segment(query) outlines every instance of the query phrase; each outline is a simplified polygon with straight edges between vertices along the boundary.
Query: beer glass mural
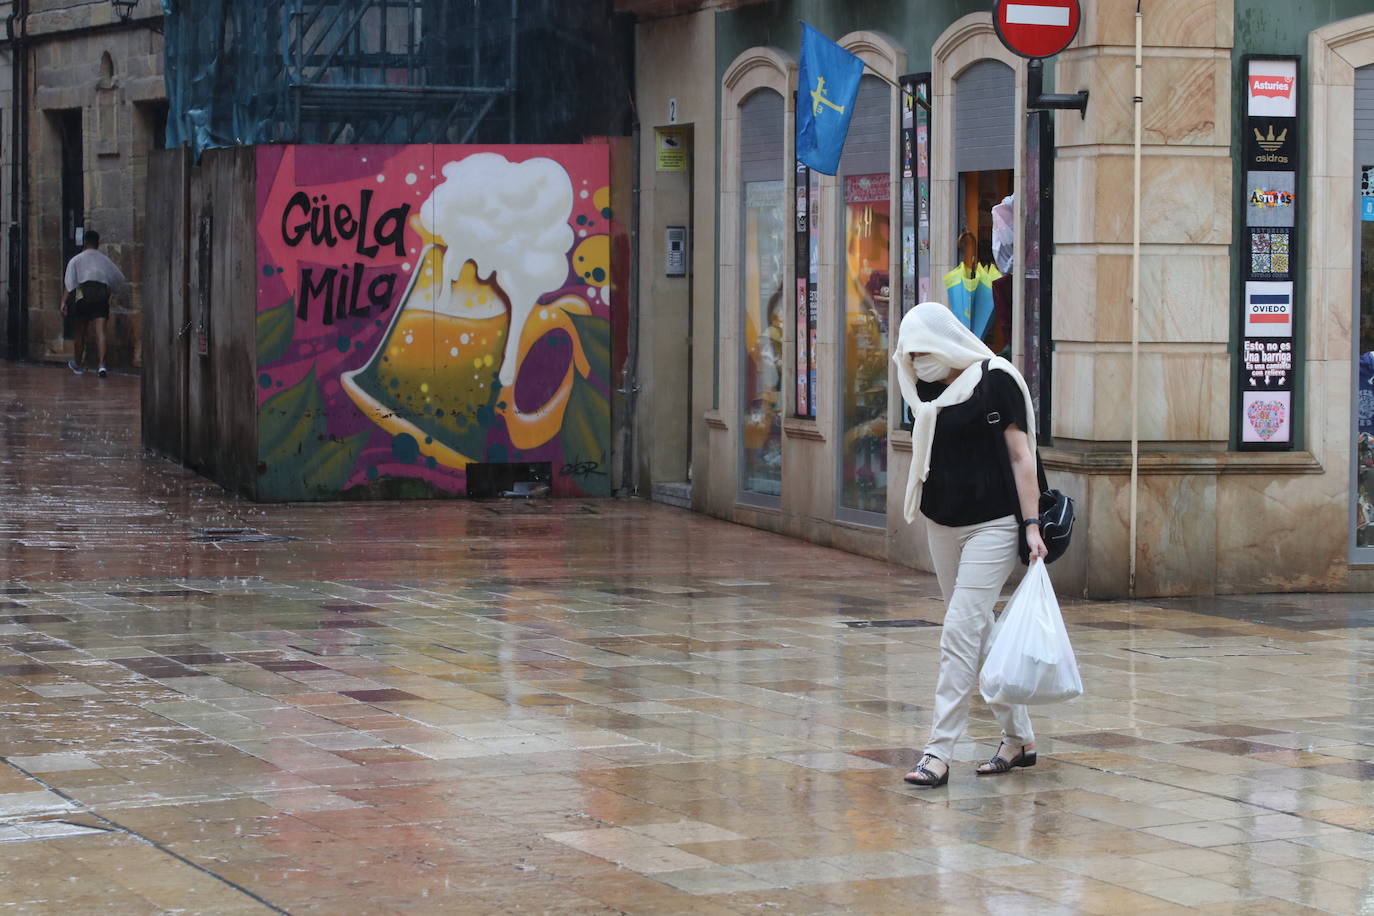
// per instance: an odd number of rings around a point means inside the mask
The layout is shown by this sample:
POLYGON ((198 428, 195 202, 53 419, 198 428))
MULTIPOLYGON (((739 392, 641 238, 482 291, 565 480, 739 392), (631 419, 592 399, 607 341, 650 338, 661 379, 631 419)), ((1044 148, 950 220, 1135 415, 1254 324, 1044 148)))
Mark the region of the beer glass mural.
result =
POLYGON ((260 499, 445 496, 465 493, 467 467, 471 462, 549 462, 556 496, 609 494, 610 216, 606 146, 416 147, 267 146, 258 148, 257 255, 257 329, 260 499))

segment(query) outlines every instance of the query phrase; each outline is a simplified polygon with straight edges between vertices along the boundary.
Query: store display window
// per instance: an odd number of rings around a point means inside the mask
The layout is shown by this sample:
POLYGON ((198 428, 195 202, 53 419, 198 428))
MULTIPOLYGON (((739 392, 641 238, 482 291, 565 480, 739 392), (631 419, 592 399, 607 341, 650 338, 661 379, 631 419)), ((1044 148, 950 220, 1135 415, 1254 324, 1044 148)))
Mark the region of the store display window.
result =
POLYGON ((844 177, 845 237, 844 286, 844 396, 842 400, 843 485, 842 506, 868 512, 885 512, 887 481, 888 380, 888 338, 890 315, 891 282, 889 273, 891 200, 888 174, 873 174, 844 177))
POLYGON ((1356 464, 1355 547, 1374 548, 1374 164, 1366 164, 1360 169, 1359 202, 1361 219, 1358 228, 1358 359, 1356 405, 1356 464))
POLYGON ((784 351, 784 324, 788 306, 785 279, 787 246, 794 242, 789 228, 783 152, 784 111, 782 96, 770 90, 760 90, 749 96, 741 106, 741 313, 742 317, 741 414, 741 491, 768 497, 781 496, 784 351))
MULTIPOLYGON (((894 284, 891 273, 894 206, 900 206, 891 178, 892 144, 891 87, 873 76, 863 77, 837 179, 842 229, 840 260, 840 355, 841 371, 839 399, 840 439, 839 509, 878 515, 886 511, 889 409, 889 331, 894 284)), ((900 299, 900 276, 896 287, 900 299)))

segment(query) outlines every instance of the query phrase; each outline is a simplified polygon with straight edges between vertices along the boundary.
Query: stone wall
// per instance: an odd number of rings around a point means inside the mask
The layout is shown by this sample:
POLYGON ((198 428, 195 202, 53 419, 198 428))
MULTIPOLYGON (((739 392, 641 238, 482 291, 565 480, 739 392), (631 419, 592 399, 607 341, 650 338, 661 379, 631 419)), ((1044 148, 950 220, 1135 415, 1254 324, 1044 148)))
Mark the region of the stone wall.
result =
MULTIPOLYGON (((160 21, 160 7, 150 2, 143 3, 129 24, 119 24, 110 5, 64 0, 33 0, 27 25, 31 86, 27 176, 30 191, 28 265, 29 280, 27 356, 42 360, 65 360, 72 345, 62 339, 60 308, 63 269, 61 147, 56 113, 77 108, 81 111, 86 226, 101 233, 103 251, 117 263, 132 283, 128 291, 114 301, 110 320, 108 364, 116 368, 137 367, 141 362, 142 241, 145 222, 145 187, 149 151, 161 146, 161 109, 165 102, 162 36, 150 27, 160 21)), ((0 59, 0 93, 9 92, 11 58, 0 59)), ((6 123, 5 154, 13 156, 6 123)))
POLYGON ((637 31, 636 105, 641 125, 640 152, 639 317, 636 418, 636 467, 641 492, 647 494, 653 484, 687 480, 689 455, 698 479, 710 479, 703 471, 710 459, 704 415, 714 405, 715 350, 710 344, 716 328, 715 299, 716 123, 718 118, 714 77, 715 44, 714 13, 697 14, 639 24, 637 31), (656 128, 671 126, 682 130, 691 145, 687 172, 656 171, 656 128), (664 276, 664 232, 669 225, 691 227, 691 279, 664 276), (676 100, 676 122, 669 124, 670 99, 676 100))

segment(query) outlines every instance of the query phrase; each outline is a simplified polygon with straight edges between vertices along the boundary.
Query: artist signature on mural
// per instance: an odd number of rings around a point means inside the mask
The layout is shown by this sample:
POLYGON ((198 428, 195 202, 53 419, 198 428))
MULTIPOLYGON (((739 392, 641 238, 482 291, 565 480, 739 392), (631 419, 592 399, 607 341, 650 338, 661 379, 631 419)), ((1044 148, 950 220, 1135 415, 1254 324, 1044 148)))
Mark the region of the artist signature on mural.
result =
POLYGON ((586 460, 574 460, 563 465, 559 472, 560 476, 569 477, 605 476, 607 472, 599 470, 599 462, 586 460))

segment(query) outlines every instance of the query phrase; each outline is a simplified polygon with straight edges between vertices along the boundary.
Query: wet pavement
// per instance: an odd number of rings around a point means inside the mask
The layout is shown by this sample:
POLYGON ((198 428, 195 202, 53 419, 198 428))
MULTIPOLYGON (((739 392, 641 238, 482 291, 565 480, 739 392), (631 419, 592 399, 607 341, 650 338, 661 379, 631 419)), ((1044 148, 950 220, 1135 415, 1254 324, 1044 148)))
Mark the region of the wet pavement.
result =
POLYGON ((947 788, 921 792, 900 782, 928 727, 942 612, 931 577, 641 501, 482 502, 254 506, 138 448, 138 380, 0 364, 0 552, 0 909, 26 913, 1090 913, 1367 913, 1374 910, 1374 596, 1292 596, 1064 604, 1088 693, 1037 713, 1039 766, 975 780, 971 763, 994 752, 997 728, 979 705, 947 788))

